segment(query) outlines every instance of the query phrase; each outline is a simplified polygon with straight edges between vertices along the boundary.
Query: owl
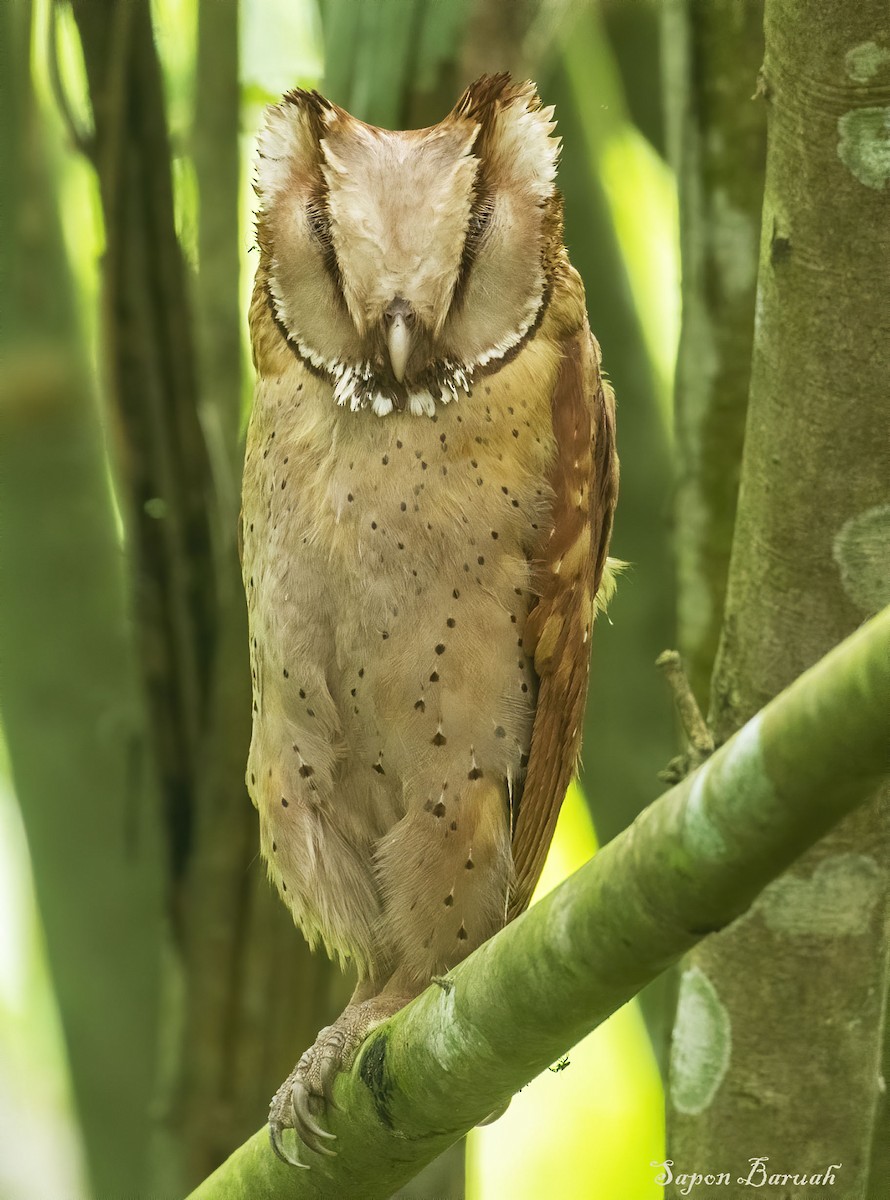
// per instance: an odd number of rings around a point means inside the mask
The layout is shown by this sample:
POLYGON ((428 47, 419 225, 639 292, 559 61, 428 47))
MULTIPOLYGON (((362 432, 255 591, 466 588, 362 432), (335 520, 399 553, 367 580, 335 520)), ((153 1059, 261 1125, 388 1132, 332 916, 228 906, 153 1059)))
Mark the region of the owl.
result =
POLYGON ((607 555, 617 488, 613 400, 585 314, 584 288, 564 248, 553 109, 543 107, 534 86, 500 74, 473 82, 444 121, 425 130, 394 132, 367 125, 315 92, 293 91, 267 111, 257 162, 259 262, 249 316, 257 379, 243 477, 242 562, 250 625, 254 725, 246 775, 271 879, 308 939, 357 969, 358 983, 346 1011, 320 1034, 272 1100, 269 1131, 277 1154, 296 1163, 282 1136, 290 1128, 311 1152, 331 1153, 324 1120, 335 1072, 349 1065, 366 1034, 522 911, 531 898, 579 752, 594 614, 612 587, 607 555))

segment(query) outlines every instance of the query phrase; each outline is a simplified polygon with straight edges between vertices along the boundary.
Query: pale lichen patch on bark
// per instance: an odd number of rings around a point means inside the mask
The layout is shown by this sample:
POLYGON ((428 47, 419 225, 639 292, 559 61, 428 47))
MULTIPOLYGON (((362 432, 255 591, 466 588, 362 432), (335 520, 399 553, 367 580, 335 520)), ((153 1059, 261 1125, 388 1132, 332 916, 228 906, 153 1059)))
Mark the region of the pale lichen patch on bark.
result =
POLYGON ((702 852, 713 858, 725 857, 728 847, 721 832, 710 816, 706 802, 710 769, 710 764, 704 764, 692 781, 684 817, 684 828, 691 842, 702 852))
POLYGON ((833 856, 822 861, 808 879, 789 874, 782 876, 767 887, 754 907, 772 931, 781 935, 832 937, 860 936, 868 932, 874 909, 881 897, 882 873, 876 861, 867 855, 848 853, 833 856))
POLYGON ((890 178, 890 107, 873 107, 857 108, 844 114, 838 120, 839 141, 837 150, 838 156, 854 177, 865 186, 882 191, 890 178))
POLYGON ((681 1113, 696 1115, 707 1109, 714 1097, 727 1071, 731 1056, 731 1024, 729 1015, 712 983, 698 966, 684 972, 681 981, 672 1048, 670 1096, 673 1107, 681 1113))
POLYGON ((871 507, 846 521, 834 539, 833 558, 838 567, 842 584, 847 595, 862 612, 869 615, 875 614, 890 603, 890 503, 871 507))
POLYGON ((856 83, 868 83, 885 66, 890 66, 890 50, 877 44, 873 41, 867 41, 854 47, 848 51, 845 57, 845 67, 848 78, 856 83))
POLYGON ((438 1007, 442 1017, 433 1027, 433 1034, 430 1039, 430 1049, 433 1056, 443 1069, 447 1069, 452 1056, 460 1052, 462 1045, 462 1035, 458 1031, 459 1025, 456 1019, 456 997, 453 987, 447 990, 442 989, 442 993, 438 998, 438 1007))
POLYGON ((763 810, 765 798, 773 799, 775 790, 765 765, 762 741, 762 714, 756 714, 727 746, 726 751, 719 759, 715 759, 709 773, 708 791, 714 794, 728 794, 731 798, 731 809, 733 813, 763 810))

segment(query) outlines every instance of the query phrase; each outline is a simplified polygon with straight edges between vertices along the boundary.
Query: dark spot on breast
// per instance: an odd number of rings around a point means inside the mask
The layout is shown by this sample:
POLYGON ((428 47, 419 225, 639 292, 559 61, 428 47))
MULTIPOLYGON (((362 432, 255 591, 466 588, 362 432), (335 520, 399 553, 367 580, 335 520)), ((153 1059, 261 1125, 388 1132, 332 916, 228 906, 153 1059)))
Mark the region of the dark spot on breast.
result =
POLYGON ((299 775, 304 778, 311 777, 314 773, 314 769, 311 765, 303 763, 299 769, 299 775))
POLYGON ((511 613, 510 616, 511 623, 516 624, 517 622, 517 618, 516 614, 511 613))
POLYGON ((378 526, 376 521, 371 521, 370 525, 372 530, 376 530, 378 526))
POLYGON ((481 556, 478 556, 477 561, 478 565, 484 565, 485 561, 485 560, 484 556, 479 555, 481 556))
POLYGON ((454 900, 453 896, 454 895, 450 894, 444 898, 444 905, 448 907, 453 906, 454 900))
POLYGON ((381 636, 383 640, 388 640, 390 636, 389 632, 387 631, 383 631, 381 636))
POLYGON ((513 429, 512 431, 512 435, 514 438, 518 438, 519 434, 519 433, 518 429, 513 429))
POLYGON ((529 759, 528 753, 524 752, 520 754, 520 767, 524 768, 528 765, 529 759))
POLYGON ((300 698, 305 700, 306 696, 306 693, 304 689, 300 688, 298 693, 300 698))
POLYGON ((385 775, 385 771, 382 763, 378 762, 372 765, 375 772, 381 775, 385 775))
POLYGON ((308 716, 312 718, 313 718, 317 715, 316 714, 314 710, 310 708, 307 708, 306 711, 308 716))
POLYGON ((465 928, 462 924, 458 931, 457 936, 459 940, 467 940, 468 936, 467 932, 465 928))
POLYGON ((429 681, 436 684, 439 680, 439 673, 435 671, 430 674, 429 681))
POLYGON ((456 620, 452 617, 448 617, 446 621, 447 628, 454 628, 456 624, 456 620))
POLYGON ((403 444, 401 440, 397 440, 396 443, 396 448, 399 449, 403 448, 403 444))
POLYGON ((450 827, 451 831, 456 831, 458 827, 457 821, 453 820, 450 824, 450 827))
POLYGON ((283 891, 286 892, 287 890, 287 885, 282 879, 281 886, 283 891))
POLYGON ((474 767, 469 771, 467 776, 468 780, 474 781, 479 779, 483 777, 483 772, 479 767, 474 767))
POLYGON ((400 504, 400 510, 403 512, 407 511, 407 506, 406 502, 402 501, 400 504))
POLYGON ((472 859, 468 859, 465 864, 465 869, 470 870, 474 869, 474 863, 472 859))
POLYGON ((460 594, 459 590, 455 588, 452 593, 453 598, 455 599, 459 599, 460 595, 460 594))
POLYGON ((282 807, 286 808, 290 805, 288 801, 285 797, 281 797, 281 803, 282 807))
POLYGON ((273 840, 272 847, 272 851, 273 853, 277 852, 277 843, 273 840))
POLYGON ((444 644, 440 643, 435 646, 435 653, 438 655, 442 655, 445 651, 446 648, 444 644))
POLYGON ((359 678, 363 678, 365 673, 365 669, 363 667, 359 669, 358 674, 359 678))
POLYGON ((381 459, 383 465, 388 465, 389 461, 388 455, 384 454, 386 455, 383 455, 382 460, 381 459))
POLYGON ((420 699, 414 703, 414 709, 421 712, 425 712, 425 701, 422 699, 420 699))
POLYGON ((289 672, 287 668, 283 668, 283 674, 284 678, 289 678, 289 672))
POLYGON ((506 737, 506 732, 503 726, 496 726, 494 733, 495 737, 501 739, 506 737))
POLYGON ((491 536, 493 540, 497 540, 499 538, 499 534, 498 531, 492 530, 491 532, 491 536))
POLYGON ((445 736, 439 731, 438 731, 431 740, 431 744, 438 746, 442 746, 446 744, 447 740, 445 736))
POLYGON ((348 493, 347 496, 347 501, 351 503, 352 501, 353 503, 354 498, 352 493, 348 493))
POLYGON ((252 785, 255 785, 256 781, 256 777, 254 773, 251 773, 250 779, 252 785))
POLYGON ((445 804, 440 801, 434 807, 432 811, 434 816, 439 819, 444 817, 446 810, 445 804))

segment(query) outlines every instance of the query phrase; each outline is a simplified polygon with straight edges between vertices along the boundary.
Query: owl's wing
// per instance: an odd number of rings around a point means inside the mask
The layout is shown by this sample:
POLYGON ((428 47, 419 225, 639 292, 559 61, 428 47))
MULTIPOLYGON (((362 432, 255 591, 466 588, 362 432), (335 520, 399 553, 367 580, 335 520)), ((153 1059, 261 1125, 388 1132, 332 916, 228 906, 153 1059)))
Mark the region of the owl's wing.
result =
POLYGON ((510 904, 511 919, 526 908, 542 869, 564 795, 576 769, 587 690, 591 633, 598 591, 606 592, 612 577, 603 580, 618 484, 613 393, 601 376, 599 348, 586 325, 563 343, 563 359, 551 403, 556 454, 549 479, 555 496, 550 519, 534 559, 539 599, 529 615, 523 639, 540 681, 527 771, 514 828, 513 847, 516 881, 510 904))

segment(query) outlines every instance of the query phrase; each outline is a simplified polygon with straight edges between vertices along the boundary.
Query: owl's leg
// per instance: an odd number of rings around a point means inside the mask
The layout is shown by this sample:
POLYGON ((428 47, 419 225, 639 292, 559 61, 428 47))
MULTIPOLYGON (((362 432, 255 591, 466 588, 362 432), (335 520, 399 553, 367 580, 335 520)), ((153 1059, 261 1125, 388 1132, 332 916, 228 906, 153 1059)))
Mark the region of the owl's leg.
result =
POLYGON ((320 1031, 313 1045, 306 1051, 273 1098, 269 1116, 270 1138, 273 1149, 280 1159, 296 1166, 307 1167, 284 1148, 282 1137, 284 1130, 291 1128, 307 1148, 322 1155, 332 1156, 336 1153, 323 1143, 336 1137, 319 1123, 317 1117, 323 1117, 328 1108, 336 1108, 331 1091, 338 1071, 349 1069, 361 1044, 372 1030, 407 1003, 412 997, 389 985, 382 987, 379 980, 369 979, 359 984, 344 1011, 334 1023, 320 1031))
POLYGON ((506 786, 502 781, 487 778, 470 751, 426 794, 421 794, 377 848, 378 879, 384 900, 384 921, 398 974, 413 980, 418 991, 427 985, 433 977, 449 970, 500 929, 506 922, 507 898, 512 877, 512 867, 506 786))

